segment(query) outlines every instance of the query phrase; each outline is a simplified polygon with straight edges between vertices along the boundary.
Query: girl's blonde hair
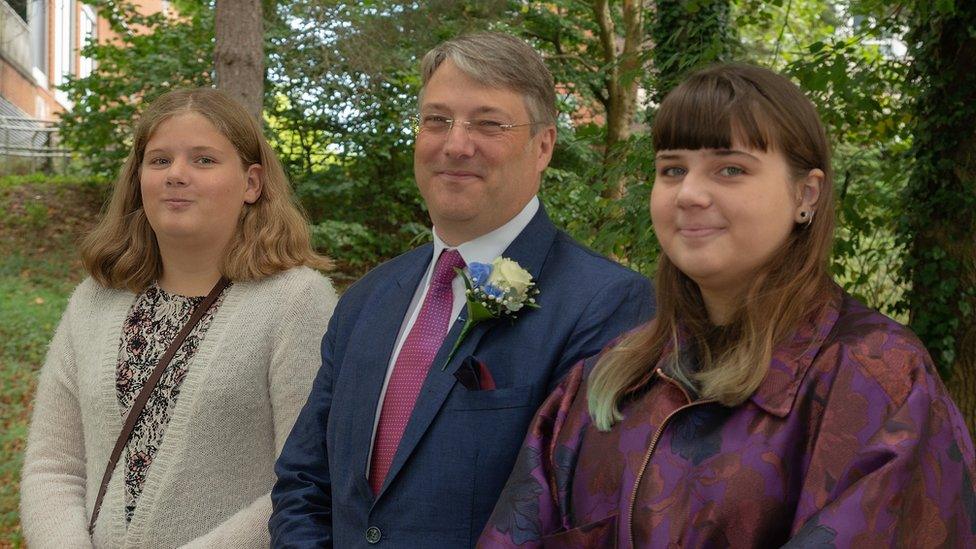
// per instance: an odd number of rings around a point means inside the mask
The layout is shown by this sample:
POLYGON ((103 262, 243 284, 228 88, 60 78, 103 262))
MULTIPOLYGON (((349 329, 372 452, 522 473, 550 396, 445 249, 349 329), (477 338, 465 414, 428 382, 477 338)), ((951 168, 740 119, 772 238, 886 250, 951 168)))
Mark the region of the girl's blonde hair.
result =
POLYGON ((652 369, 670 345, 667 365, 681 377, 695 382, 701 397, 732 406, 742 403, 757 389, 767 372, 775 345, 785 340, 805 316, 824 305, 833 287, 827 263, 833 238, 834 220, 833 180, 828 140, 814 106, 790 80, 767 69, 741 64, 727 64, 710 67, 689 76, 664 99, 653 123, 654 150, 732 148, 733 142, 762 151, 777 151, 783 154, 796 182, 818 168, 825 174, 812 223, 796 225, 788 238, 751 281, 730 323, 720 329, 725 337, 715 338, 716 329, 710 322, 698 286, 662 253, 656 276, 657 315, 655 321, 629 334, 601 357, 589 376, 588 401, 590 413, 598 429, 607 430, 621 417, 620 402, 645 384, 652 369), (682 344, 695 346, 701 367, 695 371, 685 371, 678 360, 682 344))
POLYGON ((232 143, 245 167, 254 164, 262 165, 262 192, 256 203, 244 205, 237 228, 224 253, 220 267, 222 275, 236 281, 258 280, 297 266, 305 265, 323 270, 332 268, 332 261, 312 250, 308 223, 292 195, 291 188, 280 162, 263 135, 257 120, 237 102, 221 91, 209 88, 169 91, 151 103, 136 125, 132 148, 115 183, 108 206, 100 222, 84 240, 81 249, 84 267, 96 281, 106 287, 141 292, 162 274, 162 262, 156 238, 143 209, 140 187, 140 172, 147 143, 160 124, 176 115, 191 112, 204 116, 232 143))

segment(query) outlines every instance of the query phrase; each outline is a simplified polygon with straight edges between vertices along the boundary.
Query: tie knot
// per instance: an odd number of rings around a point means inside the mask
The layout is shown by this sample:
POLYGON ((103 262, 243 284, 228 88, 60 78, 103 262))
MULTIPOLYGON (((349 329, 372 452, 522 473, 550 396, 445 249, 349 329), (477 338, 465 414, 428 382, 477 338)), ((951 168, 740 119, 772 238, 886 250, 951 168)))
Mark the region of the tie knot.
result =
POLYGON ((437 261, 432 278, 432 285, 450 285, 452 280, 456 275, 455 268, 462 269, 467 266, 460 254, 455 248, 448 250, 443 250, 437 261))

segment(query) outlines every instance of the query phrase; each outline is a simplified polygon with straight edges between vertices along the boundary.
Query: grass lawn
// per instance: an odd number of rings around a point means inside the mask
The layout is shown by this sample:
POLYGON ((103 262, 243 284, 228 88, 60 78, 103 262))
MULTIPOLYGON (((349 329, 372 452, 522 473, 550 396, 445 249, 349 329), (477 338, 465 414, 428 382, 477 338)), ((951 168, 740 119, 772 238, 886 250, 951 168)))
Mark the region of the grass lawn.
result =
POLYGON ((73 287, 84 277, 77 251, 77 239, 93 225, 105 195, 105 186, 57 178, 50 180, 27 178, 0 178, 0 547, 20 547, 22 543, 18 515, 19 474, 36 375, 43 361, 47 346, 73 287))

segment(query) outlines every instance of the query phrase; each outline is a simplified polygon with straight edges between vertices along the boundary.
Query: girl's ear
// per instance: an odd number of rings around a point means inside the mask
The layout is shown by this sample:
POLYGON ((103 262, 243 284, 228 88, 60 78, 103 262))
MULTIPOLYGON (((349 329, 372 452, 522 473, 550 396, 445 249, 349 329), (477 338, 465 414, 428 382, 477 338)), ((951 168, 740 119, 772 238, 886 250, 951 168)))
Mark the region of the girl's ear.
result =
POLYGON ((810 171, 798 184, 798 205, 795 212, 795 219, 797 223, 808 223, 814 213, 821 194, 821 189, 825 178, 825 174, 821 169, 815 168, 810 171))
POLYGON ((259 164, 253 164, 248 167, 247 172, 246 187, 244 197, 244 202, 248 204, 254 204, 261 196, 263 186, 262 183, 263 166, 259 164))

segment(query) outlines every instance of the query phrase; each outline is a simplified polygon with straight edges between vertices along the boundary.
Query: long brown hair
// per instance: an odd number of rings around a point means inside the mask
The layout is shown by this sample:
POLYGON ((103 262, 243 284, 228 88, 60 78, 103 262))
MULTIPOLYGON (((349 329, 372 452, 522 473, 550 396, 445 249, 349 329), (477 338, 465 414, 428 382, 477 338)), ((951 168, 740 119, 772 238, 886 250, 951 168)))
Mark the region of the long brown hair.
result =
POLYGON ((84 240, 81 247, 83 264, 92 277, 103 286, 140 292, 162 274, 162 262, 156 238, 143 209, 140 187, 140 171, 147 143, 160 124, 177 114, 193 112, 204 116, 232 143, 244 165, 259 164, 263 167, 261 195, 254 204, 245 204, 235 233, 224 252, 220 268, 222 274, 232 280, 258 280, 293 267, 304 265, 320 269, 331 269, 332 261, 312 250, 308 222, 294 200, 289 183, 280 162, 263 135, 256 119, 239 104, 221 91, 209 88, 169 91, 151 103, 135 127, 132 148, 117 179, 107 208, 100 222, 84 240))
POLYGON ((825 174, 813 219, 809 224, 796 224, 791 234, 751 281, 730 322, 722 328, 725 336, 718 345, 698 285, 676 267, 664 253, 660 258, 656 277, 657 315, 653 322, 623 338, 621 342, 602 356, 589 377, 588 405, 597 428, 607 431, 620 417, 620 400, 644 384, 649 373, 670 345, 669 367, 696 384, 702 398, 713 399, 727 406, 739 405, 753 393, 765 377, 775 345, 785 340, 807 314, 823 306, 832 286, 827 263, 833 238, 834 220, 833 181, 828 140, 814 106, 790 80, 767 69, 743 64, 726 64, 709 67, 690 76, 664 98, 653 124, 653 142, 655 151, 674 149, 732 148, 734 142, 762 151, 781 151, 796 182, 817 168, 825 174), (677 359, 682 343, 697 348, 702 367, 697 372, 683 372, 677 359))

